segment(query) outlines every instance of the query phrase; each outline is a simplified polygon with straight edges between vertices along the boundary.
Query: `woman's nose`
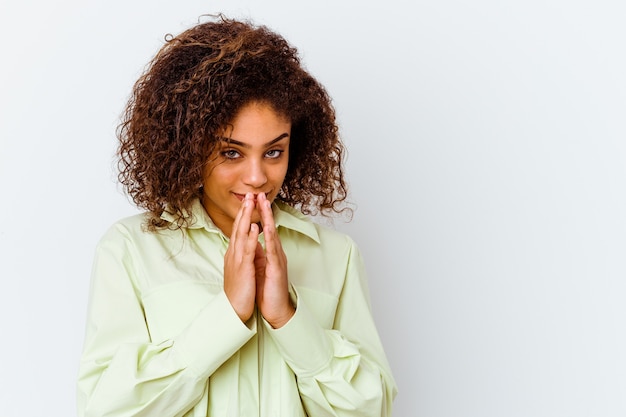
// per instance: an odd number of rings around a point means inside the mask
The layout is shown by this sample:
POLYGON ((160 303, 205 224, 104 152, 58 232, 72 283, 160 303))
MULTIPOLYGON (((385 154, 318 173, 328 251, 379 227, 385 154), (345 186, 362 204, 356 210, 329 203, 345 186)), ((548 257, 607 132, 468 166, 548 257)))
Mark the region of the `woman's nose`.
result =
POLYGON ((258 188, 266 184, 267 180, 265 169, 262 162, 256 161, 250 161, 245 168, 245 171, 243 176, 243 180, 245 184, 251 187, 258 188))

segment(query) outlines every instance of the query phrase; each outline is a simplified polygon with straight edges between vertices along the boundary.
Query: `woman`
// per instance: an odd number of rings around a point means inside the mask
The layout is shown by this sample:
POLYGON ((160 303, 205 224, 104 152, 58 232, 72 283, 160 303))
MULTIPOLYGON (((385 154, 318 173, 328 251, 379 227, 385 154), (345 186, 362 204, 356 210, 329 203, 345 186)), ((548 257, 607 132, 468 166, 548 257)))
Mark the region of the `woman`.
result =
POLYGON ((304 214, 341 212, 346 190, 341 163, 343 151, 330 100, 322 86, 301 67, 296 51, 283 38, 263 27, 222 18, 198 25, 167 41, 136 84, 118 132, 120 180, 135 203, 147 213, 121 220, 106 233, 97 247, 93 270, 87 328, 78 381, 79 416, 389 416, 396 388, 371 315, 365 274, 358 250, 350 238, 309 221, 304 214))

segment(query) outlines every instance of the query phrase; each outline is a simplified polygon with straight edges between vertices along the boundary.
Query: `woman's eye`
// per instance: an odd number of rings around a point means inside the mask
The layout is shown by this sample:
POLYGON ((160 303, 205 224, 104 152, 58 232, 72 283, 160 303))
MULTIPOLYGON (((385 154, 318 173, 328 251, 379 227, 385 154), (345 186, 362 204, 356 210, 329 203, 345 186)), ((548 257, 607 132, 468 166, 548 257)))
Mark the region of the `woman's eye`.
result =
POLYGON ((278 149, 273 149, 275 150, 270 150, 266 153, 266 157, 267 157, 271 159, 275 159, 281 156, 281 155, 283 151, 278 149))
POLYGON ((231 150, 226 150, 222 152, 222 155, 227 159, 235 159, 239 157, 240 156, 239 152, 238 152, 235 150, 229 149, 231 150))

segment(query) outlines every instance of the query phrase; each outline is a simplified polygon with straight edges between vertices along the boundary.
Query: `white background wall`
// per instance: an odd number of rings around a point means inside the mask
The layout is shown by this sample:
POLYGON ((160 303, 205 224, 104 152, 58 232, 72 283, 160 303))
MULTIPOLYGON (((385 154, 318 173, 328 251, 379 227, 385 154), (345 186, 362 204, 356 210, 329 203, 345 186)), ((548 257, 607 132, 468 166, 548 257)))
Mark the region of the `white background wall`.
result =
POLYGON ((91 259, 96 241, 114 220, 136 212, 115 185, 112 167, 116 122, 135 79, 169 32, 177 33, 193 24, 201 13, 223 11, 234 17, 250 17, 282 33, 299 48, 306 66, 325 84, 334 99, 349 152, 348 171, 357 210, 352 224, 336 224, 359 242, 369 268, 374 312, 400 390, 395 416, 453 417, 552 416, 626 416, 626 31, 626 5, 620 0, 483 0, 298 2, 280 1, 84 1, 2 0, 0 7, 0 175, 2 191, 0 207, 0 416, 74 416, 74 386, 83 333, 91 259))

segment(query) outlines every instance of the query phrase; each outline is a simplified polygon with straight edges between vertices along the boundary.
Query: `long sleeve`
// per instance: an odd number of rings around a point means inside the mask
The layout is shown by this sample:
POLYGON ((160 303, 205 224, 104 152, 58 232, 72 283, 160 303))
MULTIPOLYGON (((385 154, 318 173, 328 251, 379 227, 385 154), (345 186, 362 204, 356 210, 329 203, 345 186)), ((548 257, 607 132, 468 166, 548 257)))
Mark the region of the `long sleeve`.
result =
POLYGON ((286 255, 296 311, 290 321, 280 329, 272 329, 257 311, 248 322, 242 323, 227 299, 223 287, 223 262, 229 241, 211 222, 198 201, 193 210, 194 223, 183 229, 161 229, 153 233, 142 230, 146 216, 138 215, 121 220, 104 235, 97 247, 93 267, 85 338, 78 378, 78 417, 129 416, 198 417, 219 416, 358 417, 389 416, 396 387, 371 315, 366 275, 360 254, 350 238, 333 230, 313 224, 289 208, 275 207, 275 216, 286 255))
MULTIPOLYGON (((181 416, 193 407, 207 389, 208 378, 216 369, 243 346, 256 332, 256 323, 243 324, 236 315, 222 290, 216 287, 189 284, 173 286, 173 290, 179 292, 182 300, 193 300, 197 306, 185 327, 169 338, 155 340, 147 321, 146 306, 136 283, 142 273, 136 248, 122 226, 113 227, 99 244, 94 261, 85 341, 78 379, 78 416, 181 416)), ((163 315, 178 313, 173 309, 163 315)))
POLYGON ((324 328, 312 310, 319 296, 304 288, 296 289, 298 299, 296 313, 286 325, 279 329, 268 329, 285 361, 295 374, 301 398, 308 415, 312 417, 332 416, 387 417, 391 415, 392 402, 396 394, 396 388, 370 310, 369 295, 363 261, 356 247, 352 244, 349 250, 345 277, 335 312, 332 328, 324 328))

